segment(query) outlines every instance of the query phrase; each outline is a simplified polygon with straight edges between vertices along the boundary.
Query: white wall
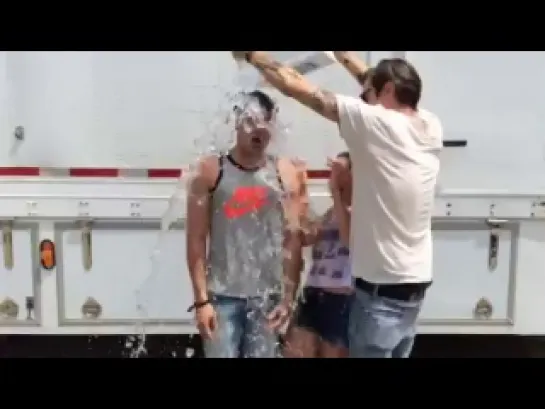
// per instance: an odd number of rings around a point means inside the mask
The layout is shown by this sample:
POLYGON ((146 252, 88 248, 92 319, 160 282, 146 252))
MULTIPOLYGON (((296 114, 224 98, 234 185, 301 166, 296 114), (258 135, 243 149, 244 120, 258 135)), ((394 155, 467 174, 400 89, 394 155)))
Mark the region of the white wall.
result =
MULTIPOLYGON (((0 52, 0 165, 169 167, 180 167, 190 162, 195 155, 193 141, 206 133, 226 92, 235 90, 236 65, 227 52, 0 52), (26 126, 26 140, 13 151, 13 130, 16 125, 26 126)), ((446 189, 497 189, 524 191, 545 190, 545 122, 540 118, 545 104, 545 53, 539 52, 406 52, 407 57, 416 65, 424 80, 423 106, 436 112, 444 122, 446 139, 468 139, 468 148, 444 150, 441 186, 446 189)), ((285 146, 285 152, 305 158, 314 169, 324 167, 326 157, 344 148, 335 126, 299 104, 278 95, 282 120, 291 124, 291 134, 285 146)), ((360 87, 339 65, 333 65, 309 76, 317 84, 330 90, 357 95, 360 87)), ((386 51, 371 53, 373 63, 393 53, 386 51)))
MULTIPOLYGON (((236 90, 235 81, 237 69, 228 52, 0 52, 0 59, 0 141, 0 165, 82 166, 178 167, 188 163, 194 156, 193 140, 207 132, 207 126, 219 116, 215 114, 226 92, 236 90), (26 140, 14 150, 13 128, 18 125, 26 126, 26 140)), ((281 101, 281 113, 283 120, 291 125, 291 135, 285 151, 309 160, 312 167, 323 167, 326 155, 344 148, 337 134, 336 127, 297 104, 278 96, 281 101)), ((358 93, 358 86, 340 67, 329 67, 311 77, 319 84, 335 90, 358 93)))
POLYGON ((468 139, 468 146, 464 149, 446 149, 443 155, 441 182, 444 187, 450 188, 483 190, 496 189, 514 191, 545 191, 545 121, 542 116, 545 106, 545 53, 541 52, 407 52, 407 58, 413 62, 424 80, 423 106, 428 107, 437 113, 443 121, 446 139, 468 139))

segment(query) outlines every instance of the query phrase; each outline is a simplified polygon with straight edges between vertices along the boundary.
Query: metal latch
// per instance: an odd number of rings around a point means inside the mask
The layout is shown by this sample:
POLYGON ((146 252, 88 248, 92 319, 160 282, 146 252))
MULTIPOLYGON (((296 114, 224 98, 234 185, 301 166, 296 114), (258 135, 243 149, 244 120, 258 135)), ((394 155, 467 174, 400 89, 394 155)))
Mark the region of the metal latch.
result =
POLYGON ((3 251, 4 265, 7 270, 13 269, 14 265, 13 242, 13 225, 12 221, 5 221, 2 226, 3 251))
POLYGON ((82 260, 83 266, 85 271, 90 271, 92 267, 92 233, 91 222, 84 222, 82 226, 81 238, 82 254, 82 260))
POLYGON ((499 250, 499 239, 500 229, 509 221, 498 219, 487 219, 486 223, 490 229, 489 243, 488 260, 488 267, 490 271, 494 271, 497 267, 499 250))
POLYGON ((25 299, 25 306, 27 311, 27 315, 26 319, 28 320, 32 320, 35 307, 34 297, 32 296, 27 296, 25 299))
POLYGON ((96 319, 100 317, 102 313, 102 307, 100 303, 92 297, 88 297, 83 305, 82 304, 81 311, 83 316, 88 319, 96 319))
POLYGON ((0 317, 4 319, 14 319, 18 317, 19 311, 19 307, 17 303, 12 299, 8 297, 7 296, 0 304, 0 317))
POLYGON ((493 313, 493 307, 490 301, 487 299, 483 297, 477 302, 474 308, 474 317, 477 319, 490 319, 493 313))

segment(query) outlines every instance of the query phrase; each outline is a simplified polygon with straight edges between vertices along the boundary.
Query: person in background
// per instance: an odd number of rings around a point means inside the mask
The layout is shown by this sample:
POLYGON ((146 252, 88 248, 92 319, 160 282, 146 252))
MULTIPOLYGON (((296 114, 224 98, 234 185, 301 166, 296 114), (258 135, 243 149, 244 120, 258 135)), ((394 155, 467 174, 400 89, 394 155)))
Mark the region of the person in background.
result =
POLYGON ((330 190, 334 204, 325 213, 309 235, 305 236, 307 244, 312 244, 312 264, 303 293, 294 317, 294 321, 285 338, 284 356, 288 358, 337 358, 346 357, 348 352, 348 323, 351 297, 353 292, 349 261, 349 237, 350 217, 349 210, 351 202, 352 189, 350 156, 348 152, 342 152, 333 160, 328 161, 331 171, 329 183, 330 190))
MULTIPOLYGON (((417 71, 408 61, 399 58, 383 59, 374 68, 370 79, 369 104, 359 98, 337 94, 319 88, 294 69, 274 60, 264 51, 233 51, 233 58, 243 59, 256 68, 268 83, 285 95, 296 100, 337 125, 351 155, 354 176, 353 185, 351 244, 351 262, 355 288, 355 295, 350 312, 349 335, 349 357, 375 358, 410 357, 416 334, 416 325, 426 292, 432 281, 432 246, 431 223, 434 206, 435 191, 440 165, 439 156, 442 146, 443 129, 440 120, 430 112, 419 108, 422 89, 422 81, 417 71)), ((357 79, 363 78, 368 67, 353 52, 337 51, 334 56, 357 79)))
POLYGON ((187 261, 194 293, 194 302, 190 309, 195 311, 197 326, 204 343, 204 351, 207 358, 270 358, 278 356, 278 330, 289 317, 299 282, 301 249, 300 218, 308 204, 305 170, 291 160, 266 154, 277 109, 271 98, 260 90, 248 93, 246 105, 236 108, 236 145, 226 155, 206 157, 199 162, 196 174, 189 186, 187 201, 187 261), (256 106, 260 113, 260 121, 255 115, 256 106))

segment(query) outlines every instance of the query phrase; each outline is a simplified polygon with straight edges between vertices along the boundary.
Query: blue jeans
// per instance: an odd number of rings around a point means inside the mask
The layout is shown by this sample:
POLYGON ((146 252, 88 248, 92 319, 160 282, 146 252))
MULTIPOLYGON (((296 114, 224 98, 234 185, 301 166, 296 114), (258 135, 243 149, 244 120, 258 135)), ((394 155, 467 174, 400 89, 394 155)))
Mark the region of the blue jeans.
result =
POLYGON ((411 301, 401 301, 372 294, 357 288, 352 302, 349 321, 349 357, 354 358, 408 358, 412 350, 416 334, 416 323, 423 301, 423 296, 411 301))
POLYGON ((216 295, 212 297, 217 316, 218 324, 212 340, 204 340, 204 351, 206 358, 274 358, 279 356, 278 336, 275 331, 268 329, 266 317, 278 303, 280 298, 275 296, 265 299, 261 297, 243 298, 216 295))

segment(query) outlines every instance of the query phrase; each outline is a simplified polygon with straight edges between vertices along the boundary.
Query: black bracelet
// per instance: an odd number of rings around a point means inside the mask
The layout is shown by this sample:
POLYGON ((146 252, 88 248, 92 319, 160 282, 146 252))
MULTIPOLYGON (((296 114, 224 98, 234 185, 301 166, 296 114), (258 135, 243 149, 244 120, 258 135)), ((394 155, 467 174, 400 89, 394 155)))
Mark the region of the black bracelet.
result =
POLYGON ((187 309, 187 312, 191 312, 194 310, 199 309, 209 304, 210 304, 211 301, 209 300, 205 300, 207 301, 195 302, 187 309))

